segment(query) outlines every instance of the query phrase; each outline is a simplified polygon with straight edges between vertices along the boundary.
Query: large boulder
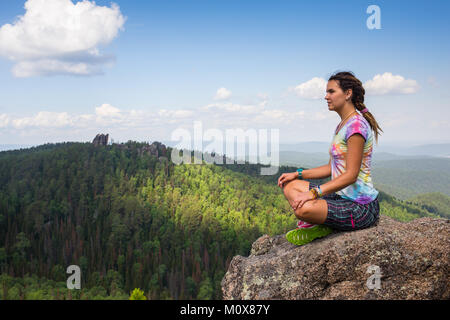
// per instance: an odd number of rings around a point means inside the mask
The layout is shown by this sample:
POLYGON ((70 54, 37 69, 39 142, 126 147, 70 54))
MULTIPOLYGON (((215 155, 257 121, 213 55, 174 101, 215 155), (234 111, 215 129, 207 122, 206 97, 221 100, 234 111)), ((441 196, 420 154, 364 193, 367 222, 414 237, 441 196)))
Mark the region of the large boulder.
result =
POLYGON ((283 234, 272 237, 265 235, 253 242, 250 257, 234 256, 222 281, 223 299, 446 299, 450 299, 449 278, 450 220, 444 219, 422 218, 406 223, 396 221, 382 214, 378 225, 367 229, 349 232, 335 232, 325 237, 302 246, 296 246, 288 242, 283 234))

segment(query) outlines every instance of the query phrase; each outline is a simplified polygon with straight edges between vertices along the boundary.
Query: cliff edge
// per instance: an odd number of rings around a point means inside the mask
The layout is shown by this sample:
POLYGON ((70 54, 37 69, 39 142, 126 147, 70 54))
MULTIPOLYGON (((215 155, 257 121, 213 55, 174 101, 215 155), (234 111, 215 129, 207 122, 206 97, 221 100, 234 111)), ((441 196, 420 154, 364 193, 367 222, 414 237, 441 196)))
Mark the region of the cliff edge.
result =
POLYGON ((378 225, 367 229, 349 232, 335 232, 326 237, 301 246, 296 246, 286 241, 284 234, 271 237, 265 235, 253 242, 250 257, 234 256, 222 281, 223 299, 403 299, 450 299, 449 278, 450 234, 450 220, 444 219, 422 218, 406 223, 399 222, 381 214, 378 225))

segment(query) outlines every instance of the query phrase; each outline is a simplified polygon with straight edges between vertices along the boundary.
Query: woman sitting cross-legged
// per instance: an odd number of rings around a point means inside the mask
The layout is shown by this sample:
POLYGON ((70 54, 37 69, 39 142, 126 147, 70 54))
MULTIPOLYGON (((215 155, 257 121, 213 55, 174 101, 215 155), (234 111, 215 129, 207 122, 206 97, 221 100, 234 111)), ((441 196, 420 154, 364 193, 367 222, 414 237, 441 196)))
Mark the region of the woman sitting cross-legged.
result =
POLYGON ((378 192, 373 186, 371 176, 371 163, 373 147, 373 134, 377 142, 381 129, 373 116, 364 105, 364 97, 365 91, 361 82, 350 72, 340 72, 331 76, 327 84, 326 97, 329 111, 334 111, 339 114, 341 121, 336 128, 329 151, 330 155, 330 160, 328 164, 320 167, 305 170, 299 169, 295 172, 281 174, 278 180, 278 186, 283 189, 284 194, 294 211, 299 221, 296 229, 287 233, 286 237, 289 242, 297 245, 301 245, 331 233, 332 229, 341 230, 354 230, 367 228, 377 223, 379 216, 378 192), (333 178, 329 182, 319 185, 302 179, 321 179, 329 177, 333 178))

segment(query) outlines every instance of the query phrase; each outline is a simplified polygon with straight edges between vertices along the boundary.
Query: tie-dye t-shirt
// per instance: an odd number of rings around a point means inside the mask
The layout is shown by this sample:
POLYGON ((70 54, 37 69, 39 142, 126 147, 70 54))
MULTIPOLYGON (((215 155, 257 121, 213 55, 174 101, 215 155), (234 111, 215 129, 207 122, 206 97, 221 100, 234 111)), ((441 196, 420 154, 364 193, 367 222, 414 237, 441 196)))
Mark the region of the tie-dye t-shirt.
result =
POLYGON ((342 197, 362 204, 366 204, 376 199, 378 192, 373 186, 371 176, 371 165, 373 146, 373 134, 370 125, 362 115, 356 114, 350 118, 334 136, 329 151, 331 158, 331 167, 332 179, 336 178, 345 172, 346 165, 347 145, 347 141, 352 135, 357 133, 362 135, 365 140, 362 162, 360 170, 356 182, 335 193, 342 197))

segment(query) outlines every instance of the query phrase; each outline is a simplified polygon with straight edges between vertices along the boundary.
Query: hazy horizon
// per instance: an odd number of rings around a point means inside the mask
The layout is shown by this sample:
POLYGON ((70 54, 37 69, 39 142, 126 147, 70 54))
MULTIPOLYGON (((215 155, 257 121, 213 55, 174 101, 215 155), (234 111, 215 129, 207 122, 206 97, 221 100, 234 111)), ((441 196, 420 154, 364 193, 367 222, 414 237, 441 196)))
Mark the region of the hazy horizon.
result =
MULTIPOLYGON (((379 148, 390 147, 401 148, 405 149, 424 146, 443 145, 450 145, 450 141, 438 142, 432 142, 426 143, 412 144, 408 145, 403 142, 399 142, 395 143, 385 144, 377 146, 374 143, 375 153, 378 149, 378 152, 386 152, 388 151, 379 150, 379 148)), ((9 143, 4 144, 0 143, 0 151, 14 150, 17 148, 28 148, 35 147, 49 143, 51 144, 62 143, 78 143, 91 143, 94 137, 90 140, 86 141, 62 141, 46 142, 39 144, 19 144, 15 143, 7 144, 9 143)), ((327 153, 329 150, 325 147, 331 142, 323 141, 301 141, 294 143, 287 143, 280 141, 279 145, 281 149, 288 146, 293 146, 301 144, 316 144, 316 149, 319 145, 323 144, 324 148, 319 150, 314 151, 304 150, 296 150, 292 149, 279 151, 295 151, 307 153, 327 153)), ((175 141, 161 140, 134 140, 130 139, 125 141, 121 141, 114 139, 114 137, 109 136, 108 144, 115 143, 125 143, 129 141, 135 141, 141 143, 152 143, 156 141, 161 142, 167 146, 174 147, 180 142, 175 141)), ((207 146, 210 142, 203 141, 203 147, 207 146)), ((235 148, 238 144, 234 143, 235 148)), ((248 142, 244 145, 248 146, 248 142)), ((270 144, 268 144, 268 148, 270 148, 270 144)), ((192 146, 191 150, 195 150, 192 146)), ((394 154, 396 152, 389 152, 394 154)))

